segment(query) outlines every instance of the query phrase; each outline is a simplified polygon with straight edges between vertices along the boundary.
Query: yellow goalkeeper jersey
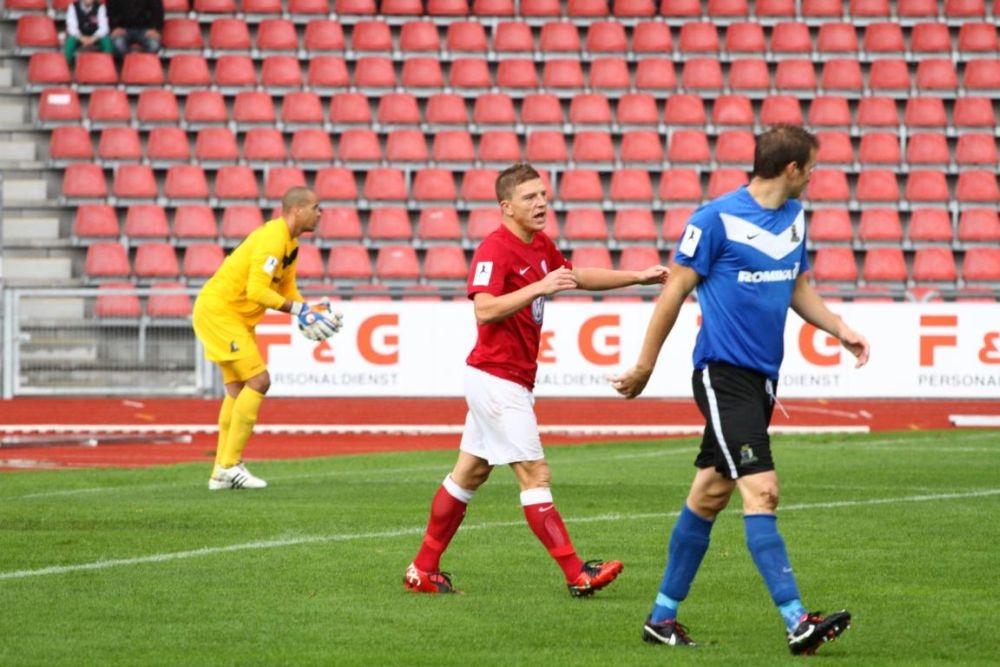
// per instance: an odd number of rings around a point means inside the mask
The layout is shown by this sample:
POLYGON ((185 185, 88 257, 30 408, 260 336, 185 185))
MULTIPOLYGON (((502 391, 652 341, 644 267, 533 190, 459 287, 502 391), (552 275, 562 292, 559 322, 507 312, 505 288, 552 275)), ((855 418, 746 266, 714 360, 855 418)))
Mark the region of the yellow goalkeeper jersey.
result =
POLYGON ((295 273, 298 251, 298 240, 290 235, 288 226, 283 218, 275 218, 253 231, 228 255, 221 266, 203 287, 197 299, 211 312, 234 315, 242 319, 247 327, 254 327, 268 309, 280 309, 286 299, 301 302, 303 298, 296 285, 295 273))

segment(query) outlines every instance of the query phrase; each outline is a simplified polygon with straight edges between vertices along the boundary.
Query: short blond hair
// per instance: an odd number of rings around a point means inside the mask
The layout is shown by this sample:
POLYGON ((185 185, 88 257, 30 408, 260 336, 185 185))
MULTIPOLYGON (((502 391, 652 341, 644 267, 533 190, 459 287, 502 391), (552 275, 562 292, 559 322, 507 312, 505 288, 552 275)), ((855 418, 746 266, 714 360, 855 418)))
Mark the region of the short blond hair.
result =
POLYGON ((495 185, 496 194, 498 203, 508 200, 512 197, 515 189, 522 183, 541 178, 540 174, 529 164, 525 162, 518 162, 507 168, 499 174, 496 180, 495 185))

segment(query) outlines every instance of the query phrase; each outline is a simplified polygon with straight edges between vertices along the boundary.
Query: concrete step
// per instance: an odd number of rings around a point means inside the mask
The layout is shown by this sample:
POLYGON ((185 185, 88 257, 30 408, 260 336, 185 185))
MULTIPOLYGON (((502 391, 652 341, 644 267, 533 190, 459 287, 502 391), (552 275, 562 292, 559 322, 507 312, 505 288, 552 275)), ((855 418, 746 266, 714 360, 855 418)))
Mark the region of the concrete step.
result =
POLYGON ((13 257, 7 256, 2 264, 4 282, 16 282, 20 284, 50 284, 54 282, 64 282, 72 279, 72 260, 68 257, 45 257, 19 256, 13 257))
POLYGON ((2 236, 5 246, 26 241, 52 241, 60 238, 60 222, 58 218, 33 217, 16 218, 5 217, 2 223, 2 236))
POLYGON ((30 162, 36 161, 37 157, 37 145, 34 141, 16 140, 6 140, 3 145, 3 149, 0 153, 0 164, 30 162))
POLYGON ((5 177, 3 184, 2 198, 5 205, 14 202, 40 202, 48 199, 48 189, 46 179, 39 178, 19 177, 5 177))
POLYGON ((65 319, 72 319, 79 322, 85 318, 85 299, 81 297, 67 297, 63 298, 43 297, 25 297, 20 302, 20 313, 22 317, 37 319, 41 318, 48 319, 54 318, 65 319))

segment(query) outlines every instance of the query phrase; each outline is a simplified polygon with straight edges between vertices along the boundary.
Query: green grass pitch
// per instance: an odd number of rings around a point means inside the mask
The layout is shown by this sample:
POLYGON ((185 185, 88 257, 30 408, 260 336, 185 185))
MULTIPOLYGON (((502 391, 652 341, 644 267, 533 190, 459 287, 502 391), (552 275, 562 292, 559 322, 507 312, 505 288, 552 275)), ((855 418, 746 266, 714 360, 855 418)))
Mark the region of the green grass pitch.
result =
POLYGON ((207 492, 204 464, 132 470, 35 471, 0 474, 0 665, 573 665, 779 665, 805 659, 838 665, 996 665, 1000 596, 1000 437, 996 430, 774 437, 774 447, 782 488, 780 522, 806 606, 826 612, 846 607, 855 615, 852 629, 813 658, 792 658, 786 647, 782 623, 746 550, 738 505, 722 513, 711 547, 679 617, 702 647, 693 650, 643 644, 639 635, 661 578, 669 530, 693 474, 694 439, 612 443, 549 448, 554 496, 582 558, 623 559, 626 569, 613 585, 589 599, 571 599, 557 568, 523 522, 514 475, 500 468, 477 495, 443 563, 463 595, 425 596, 404 592, 401 574, 418 547, 432 495, 454 460, 454 452, 416 452, 253 463, 252 470, 271 484, 262 492, 207 492))

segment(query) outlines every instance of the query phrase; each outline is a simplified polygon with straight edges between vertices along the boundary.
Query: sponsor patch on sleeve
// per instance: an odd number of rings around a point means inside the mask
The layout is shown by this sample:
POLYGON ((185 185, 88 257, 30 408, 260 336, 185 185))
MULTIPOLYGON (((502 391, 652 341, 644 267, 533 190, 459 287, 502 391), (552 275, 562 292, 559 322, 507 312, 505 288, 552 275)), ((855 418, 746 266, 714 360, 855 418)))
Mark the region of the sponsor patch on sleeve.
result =
POLYGON ((478 286, 489 286, 493 268, 493 261, 481 261, 476 264, 474 277, 472 284, 478 286))
POLYGON ((688 224, 684 231, 683 237, 678 247, 678 252, 688 256, 693 257, 697 248, 702 232, 700 228, 688 224))
POLYGON ((272 256, 268 256, 265 261, 262 267, 263 271, 269 275, 273 275, 273 273, 279 262, 278 258, 272 256))

